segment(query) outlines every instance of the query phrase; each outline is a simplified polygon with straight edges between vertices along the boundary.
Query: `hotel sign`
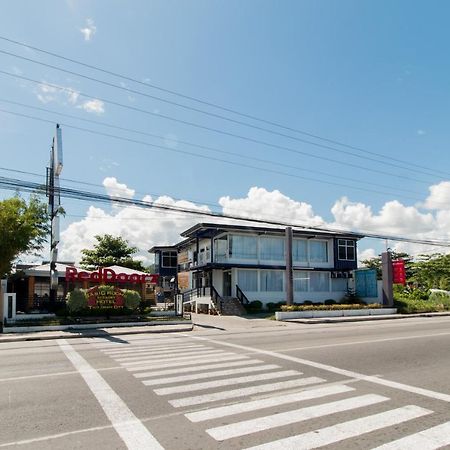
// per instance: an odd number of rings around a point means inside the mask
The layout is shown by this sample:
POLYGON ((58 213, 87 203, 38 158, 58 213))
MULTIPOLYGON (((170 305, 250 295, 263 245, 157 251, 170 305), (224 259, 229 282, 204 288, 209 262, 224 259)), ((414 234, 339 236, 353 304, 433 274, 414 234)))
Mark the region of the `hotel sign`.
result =
POLYGON ((73 267, 66 267, 65 277, 66 281, 85 281, 101 283, 129 283, 133 284, 144 283, 157 284, 159 275, 153 274, 139 274, 135 273, 131 274, 120 273, 116 274, 114 270, 109 268, 100 268, 96 271, 91 272, 83 271, 79 271, 73 267))

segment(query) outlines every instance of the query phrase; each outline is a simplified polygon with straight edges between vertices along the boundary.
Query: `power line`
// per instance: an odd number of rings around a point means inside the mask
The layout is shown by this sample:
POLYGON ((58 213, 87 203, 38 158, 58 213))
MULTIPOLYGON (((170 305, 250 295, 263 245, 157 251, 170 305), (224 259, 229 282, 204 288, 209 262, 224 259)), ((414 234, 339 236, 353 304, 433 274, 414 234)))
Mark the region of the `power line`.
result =
MULTIPOLYGON (((259 224, 272 225, 285 227, 290 226, 314 232, 338 234, 342 236, 350 236, 358 238, 367 237, 385 240, 389 240, 414 243, 435 246, 450 247, 450 241, 408 238, 397 236, 368 233, 361 234, 350 230, 334 229, 327 227, 319 227, 296 223, 290 223, 283 221, 274 221, 265 219, 249 218, 238 216, 207 211, 203 211, 175 206, 159 204, 142 200, 138 200, 122 197, 111 196, 73 189, 61 187, 57 191, 62 197, 73 198, 85 201, 95 201, 103 203, 114 203, 137 206, 144 208, 150 208, 156 210, 178 212, 199 216, 210 217, 248 222, 259 224)), ((28 192, 44 192, 46 188, 39 184, 11 178, 0 177, 0 187, 8 189, 23 189, 28 192)))
MULTIPOLYGON (((401 191, 414 194, 421 195, 420 193, 406 189, 384 185, 363 180, 357 180, 352 178, 340 176, 321 171, 308 169, 290 164, 282 163, 255 157, 244 155, 240 153, 225 150, 190 142, 184 140, 168 138, 160 135, 139 130, 127 128, 91 119, 87 119, 76 116, 70 114, 62 113, 45 108, 30 105, 6 99, 0 98, 0 101, 6 103, 30 109, 44 112, 56 115, 59 117, 65 117, 118 130, 128 132, 159 139, 171 141, 175 143, 181 143, 189 146, 222 154, 239 157, 240 158, 286 168, 293 169, 304 172, 313 173, 337 179, 370 185, 387 189, 393 189, 396 191, 401 191)), ((405 197, 410 199, 412 197, 405 197)))
MULTIPOLYGON (((251 169, 289 177, 299 179, 352 189, 384 195, 394 195, 393 193, 386 192, 340 183, 324 180, 320 180, 315 178, 302 176, 272 169, 259 167, 218 158, 194 153, 183 150, 171 148, 138 140, 115 135, 72 125, 61 121, 60 124, 68 128, 90 133, 119 140, 162 150, 195 157, 222 163, 251 169)), ((54 121, 11 111, 5 110, 0 108, 1 112, 47 123, 54 124, 54 121)), ((399 194, 394 194, 400 197, 411 198, 409 199, 418 200, 416 199, 399 194)))
MULTIPOLYGON (((275 144, 265 141, 238 134, 177 118, 128 105, 81 91, 76 91, 79 96, 89 98, 93 98, 112 105, 160 118, 196 128, 243 140, 268 147, 306 156, 324 161, 327 161, 343 165, 382 174, 405 179, 412 181, 420 181, 427 184, 427 181, 414 179, 406 176, 402 176, 388 172, 374 169, 335 159, 317 155, 289 147, 275 144)), ((73 90, 53 83, 43 82, 24 76, 0 70, 0 74, 24 80, 40 85, 44 85, 64 91, 74 92, 73 90)), ((346 151, 321 144, 310 142, 311 145, 322 148, 334 151, 340 154, 346 151)), ((376 160, 358 155, 358 157, 389 166, 405 169, 401 166, 376 160)), ((406 169, 412 171, 430 176, 435 176, 413 169, 406 169)))
MULTIPOLYGON (((15 40, 0 35, 0 39, 10 43, 34 50, 41 53, 91 69, 150 88, 192 101, 246 118, 282 129, 317 139, 343 147, 386 159, 406 164, 413 167, 439 173, 448 176, 447 172, 429 168, 393 157, 391 155, 387 156, 360 147, 347 144, 334 139, 327 138, 322 136, 275 122, 219 105, 215 103, 211 102, 191 96, 150 83, 141 81, 131 77, 108 70, 73 59, 15 40)), ((64 69, 53 66, 15 54, 2 51, 5 53, 40 64, 60 70, 64 69)), ((192 109, 205 114, 213 115, 214 114, 194 108, 191 108, 186 105, 176 105, 186 108, 192 109)), ((219 117, 223 119, 233 121, 232 119, 221 116, 219 117)), ((166 100, 158 98, 159 101, 171 102, 166 100)), ((114 85, 115 87, 127 89, 125 87, 114 85)), ((273 130, 264 129, 264 131, 273 132, 273 130)), ((139 92, 134 92, 143 95, 147 94, 139 92)), ((253 125, 245 123, 248 127, 253 125)), ((86 78, 87 76, 77 74, 86 78)), ((286 136, 292 139, 292 136, 286 136)))

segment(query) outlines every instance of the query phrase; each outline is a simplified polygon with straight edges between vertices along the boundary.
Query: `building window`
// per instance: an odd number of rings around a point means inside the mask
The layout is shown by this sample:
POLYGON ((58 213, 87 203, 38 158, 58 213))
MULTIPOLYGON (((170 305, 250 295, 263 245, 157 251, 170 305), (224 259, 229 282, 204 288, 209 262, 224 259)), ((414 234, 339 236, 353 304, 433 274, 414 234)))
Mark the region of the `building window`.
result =
POLYGON ((338 259, 341 260, 354 261, 355 259, 355 241, 351 240, 342 239, 338 239, 338 259))
POLYGON ((307 262, 308 260, 307 244, 307 240, 301 239, 294 239, 293 242, 293 261, 296 262, 307 262))
POLYGON ((165 268, 176 268, 177 266, 177 252, 175 251, 163 251, 162 254, 162 267, 165 268))
POLYGON ((260 290, 266 292, 283 292, 283 278, 284 272, 277 270, 260 270, 260 290))
POLYGON ((239 259, 257 259, 257 238, 252 236, 230 235, 229 240, 229 254, 230 258, 239 259))
POLYGON ((214 258, 216 262, 220 262, 226 260, 228 252, 228 237, 229 236, 225 235, 214 240, 215 251, 214 254, 214 258))
POLYGON ((330 272, 310 272, 309 277, 309 292, 330 292, 330 272))
POLYGON ((268 261, 282 261, 285 259, 284 248, 284 239, 280 238, 264 237, 260 237, 260 259, 268 261))
POLYGON ((309 273, 310 272, 302 271, 294 271, 293 282, 293 288, 295 292, 308 292, 309 273))
POLYGON ((327 241, 311 240, 310 239, 309 244, 310 262, 317 263, 328 262, 328 250, 327 241))
POLYGON ((238 284, 239 288, 246 292, 251 291, 249 292, 254 292, 258 291, 258 272, 255 270, 238 270, 238 284))

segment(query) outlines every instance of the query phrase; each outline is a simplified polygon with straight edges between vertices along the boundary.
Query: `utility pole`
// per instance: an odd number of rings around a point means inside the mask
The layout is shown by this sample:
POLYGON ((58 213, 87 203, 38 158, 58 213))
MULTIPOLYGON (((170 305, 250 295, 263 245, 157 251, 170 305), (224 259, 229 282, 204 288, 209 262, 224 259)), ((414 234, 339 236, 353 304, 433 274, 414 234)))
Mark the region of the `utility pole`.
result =
POLYGON ((285 274, 286 290, 286 305, 293 305, 293 261, 292 252, 293 236, 293 232, 291 227, 287 227, 285 231, 286 241, 285 239, 286 253, 285 251, 286 259, 286 270, 285 274))
POLYGON ((391 256, 389 251, 381 253, 382 273, 382 288, 383 306, 388 307, 393 307, 393 276, 392 261, 391 256))
POLYGON ((54 305, 57 297, 58 281, 58 274, 56 265, 57 261, 57 246, 60 240, 59 211, 60 213, 60 181, 59 177, 62 171, 63 166, 62 145, 62 137, 60 125, 57 123, 55 135, 53 139, 50 155, 50 162, 47 168, 47 176, 46 191, 49 199, 48 208, 48 212, 51 219, 50 254, 50 303, 54 305))

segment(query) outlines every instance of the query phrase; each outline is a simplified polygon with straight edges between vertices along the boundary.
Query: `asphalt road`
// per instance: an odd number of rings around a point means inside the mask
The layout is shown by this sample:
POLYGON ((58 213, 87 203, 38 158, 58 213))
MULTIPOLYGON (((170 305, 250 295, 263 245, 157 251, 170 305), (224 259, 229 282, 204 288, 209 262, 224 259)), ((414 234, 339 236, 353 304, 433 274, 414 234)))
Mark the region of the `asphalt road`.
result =
POLYGON ((332 324, 287 324, 264 320, 197 316, 193 332, 131 335, 0 344, 0 448, 47 449, 247 449, 307 449, 320 447, 338 449, 450 449, 450 317, 416 318, 401 320, 332 324))

